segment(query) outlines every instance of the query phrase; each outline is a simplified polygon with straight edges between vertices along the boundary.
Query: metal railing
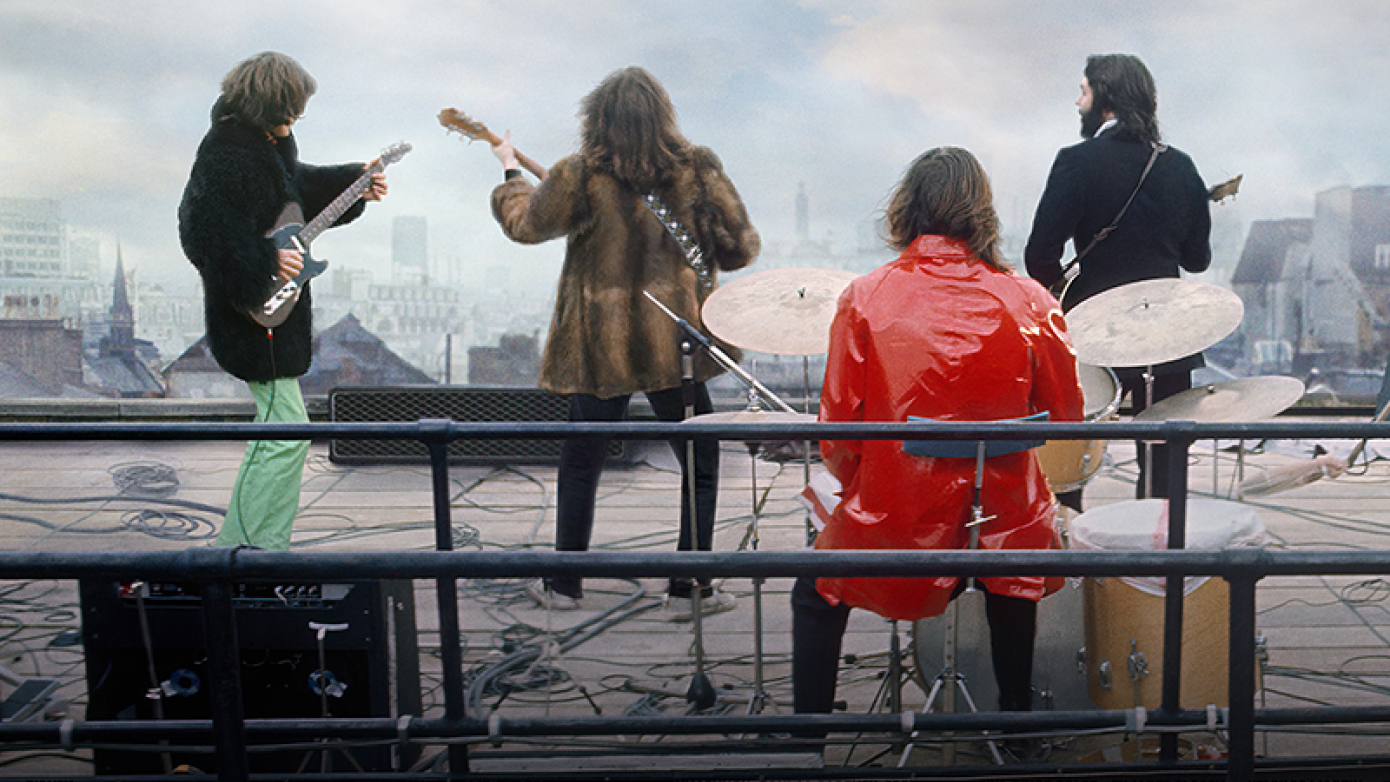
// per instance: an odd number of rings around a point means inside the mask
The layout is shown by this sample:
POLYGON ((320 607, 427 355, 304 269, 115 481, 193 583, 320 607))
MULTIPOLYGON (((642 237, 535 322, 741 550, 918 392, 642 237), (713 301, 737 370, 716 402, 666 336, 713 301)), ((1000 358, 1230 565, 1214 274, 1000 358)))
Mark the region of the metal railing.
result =
MULTIPOLYGON (((1276 421, 1240 424, 1191 422, 846 424, 472 423, 431 420, 415 423, 247 424, 0 424, 0 441, 224 440, 361 438, 418 439, 430 449, 437 550, 315 554, 198 547, 176 552, 0 552, 0 579, 187 579, 202 584, 212 709, 211 720, 76 722, 0 725, 0 744, 41 743, 67 749, 120 739, 172 743, 213 741, 218 780, 248 780, 247 747, 270 740, 335 738, 433 744, 447 746, 449 773, 392 775, 396 778, 469 778, 469 743, 527 736, 798 733, 805 731, 878 731, 908 735, 915 731, 1149 729, 1163 736, 1159 761, 1130 767, 1145 778, 1252 778, 1289 768, 1288 762, 1256 761, 1254 735, 1259 726, 1390 722, 1390 706, 1255 709, 1256 585, 1272 575, 1390 575, 1390 558, 1384 551, 1299 552, 1244 549, 1184 551, 1188 448, 1198 439, 1390 438, 1390 423, 1276 421), (480 718, 466 713, 456 582, 460 579, 600 574, 612 577, 649 577, 950 576, 1162 576, 1167 580, 1162 705, 1156 709, 957 714, 773 715, 674 717, 480 718), (1158 493, 1171 498, 1167 551, 855 551, 622 553, 604 552, 453 552, 447 446, 455 438, 499 439, 588 437, 651 440, 706 437, 739 440, 896 440, 1139 439, 1168 442, 1169 484, 1158 493), (260 720, 244 718, 232 586, 243 580, 330 578, 435 579, 444 684, 443 717, 260 720), (1230 583, 1229 708, 1214 712, 1180 708, 1182 583, 1185 576, 1221 576, 1230 583), (1228 731, 1228 759, 1194 764, 1177 760, 1177 732, 1214 727, 1228 731)), ((1349 761, 1362 770, 1390 761, 1380 756, 1349 761)), ((1066 769, 1039 769, 1037 776, 1065 774, 1066 769)), ((378 773, 324 778, 382 778, 378 773)), ((976 768, 976 778, 989 778, 989 770, 976 768)))

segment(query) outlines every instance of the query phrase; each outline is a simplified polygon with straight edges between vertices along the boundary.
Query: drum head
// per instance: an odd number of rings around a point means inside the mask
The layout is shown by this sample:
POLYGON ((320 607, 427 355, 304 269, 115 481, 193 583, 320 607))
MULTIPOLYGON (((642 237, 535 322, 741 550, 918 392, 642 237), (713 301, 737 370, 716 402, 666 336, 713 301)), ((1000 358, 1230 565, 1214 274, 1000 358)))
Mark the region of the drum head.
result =
POLYGON ((1108 368, 1082 363, 1078 363, 1078 377, 1084 397, 1083 407, 1086 421, 1092 421, 1104 419, 1116 413, 1119 407, 1122 393, 1116 374, 1108 368))

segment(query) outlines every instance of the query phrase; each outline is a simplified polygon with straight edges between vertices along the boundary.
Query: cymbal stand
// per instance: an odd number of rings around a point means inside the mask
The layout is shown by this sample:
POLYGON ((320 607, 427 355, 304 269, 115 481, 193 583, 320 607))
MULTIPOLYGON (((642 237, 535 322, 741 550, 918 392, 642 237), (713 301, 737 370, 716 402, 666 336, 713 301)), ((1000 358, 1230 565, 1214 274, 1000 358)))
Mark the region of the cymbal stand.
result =
MULTIPOLYGON (((764 668, 762 593, 763 577, 755 576, 752 580, 754 603, 754 689, 749 701, 748 714, 759 714, 770 703, 774 702, 765 687, 764 668)), ((750 550, 757 551, 759 547, 759 526, 761 507, 758 494, 756 454, 760 447, 760 443, 748 442, 747 446, 750 457, 751 514, 749 540, 750 550)), ((761 411, 758 394, 750 389, 748 408, 750 412, 761 411)))
MULTIPOLYGON (((1143 475, 1143 498, 1149 498, 1153 496, 1152 476, 1154 467, 1153 460, 1153 448, 1152 441, 1145 439, 1143 443, 1144 466, 1142 471, 1143 475)), ((1152 364, 1145 368, 1143 376, 1145 392, 1145 408, 1154 405, 1154 388, 1155 377, 1152 364)))
MULTIPOLYGON (((705 671, 704 649, 702 635, 702 587, 697 576, 691 580, 691 597, 694 628, 695 672, 685 698, 695 708, 702 710, 712 707, 718 698, 705 671)), ((696 499, 695 457, 694 438, 687 437, 684 444, 685 454, 685 469, 689 523, 689 551, 698 551, 698 503, 696 499)), ((685 407, 684 414, 687 421, 694 417, 695 396, 693 362, 696 345, 690 338, 683 338, 680 344, 684 374, 682 385, 685 407)))

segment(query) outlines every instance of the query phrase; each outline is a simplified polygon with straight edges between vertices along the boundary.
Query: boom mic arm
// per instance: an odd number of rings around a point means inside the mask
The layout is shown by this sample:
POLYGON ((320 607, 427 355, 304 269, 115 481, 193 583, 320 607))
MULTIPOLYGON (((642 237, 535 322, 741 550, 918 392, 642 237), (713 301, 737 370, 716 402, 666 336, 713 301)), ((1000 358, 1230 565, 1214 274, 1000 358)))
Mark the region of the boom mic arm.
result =
POLYGON ((690 323, 677 315, 649 292, 644 290, 643 295, 677 323, 690 338, 700 345, 722 366, 743 382, 753 391, 773 403, 784 412, 793 413, 797 411, 741 367, 702 333, 690 323))

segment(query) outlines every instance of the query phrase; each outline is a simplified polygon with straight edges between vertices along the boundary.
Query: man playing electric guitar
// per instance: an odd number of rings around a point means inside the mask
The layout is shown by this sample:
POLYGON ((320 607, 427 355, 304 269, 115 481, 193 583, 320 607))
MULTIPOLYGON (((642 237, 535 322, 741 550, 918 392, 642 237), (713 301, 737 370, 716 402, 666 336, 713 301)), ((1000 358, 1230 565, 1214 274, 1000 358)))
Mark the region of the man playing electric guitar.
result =
MULTIPOLYGON (((1138 57, 1113 53, 1088 58, 1077 104, 1081 117, 1082 143, 1062 149, 1056 156, 1036 212, 1024 255, 1028 274, 1047 287, 1064 277, 1060 261, 1066 241, 1071 241, 1079 260, 1077 275, 1060 302, 1065 313, 1090 296, 1133 282, 1204 272, 1210 265, 1210 201, 1239 184, 1231 181, 1209 192, 1190 157, 1160 141, 1157 117, 1157 92, 1152 75, 1138 57)), ((1190 388, 1192 371, 1205 363, 1200 353, 1155 366, 1152 403, 1190 388)), ((1137 495, 1143 498, 1146 482, 1158 493, 1167 482, 1165 446, 1154 447, 1152 479, 1147 479, 1146 449, 1140 445, 1137 495)), ((1149 404, 1144 378, 1145 368, 1122 367, 1114 369, 1137 414, 1149 404)), ((1080 490, 1058 499, 1080 511, 1080 490)))
MULTIPOLYGON (((256 422, 308 422, 297 378, 310 368, 312 337, 311 302, 307 286, 297 292, 298 299, 279 325, 266 325, 253 318, 276 289, 301 273, 305 255, 296 246, 280 247, 269 236, 286 205, 296 204, 302 214, 319 214, 356 182, 361 189, 335 223, 345 223, 362 214, 364 201, 381 199, 387 187, 377 163, 316 166, 299 162, 292 127, 317 89, 315 80, 292 57, 266 51, 241 62, 226 75, 212 113, 212 125, 200 144, 178 212, 181 245, 203 280, 208 349, 223 369, 247 382, 256 404, 256 422)), ((247 545, 276 550, 287 550, 299 501, 301 475, 309 444, 305 441, 253 441, 248 444, 217 545, 247 545)))

